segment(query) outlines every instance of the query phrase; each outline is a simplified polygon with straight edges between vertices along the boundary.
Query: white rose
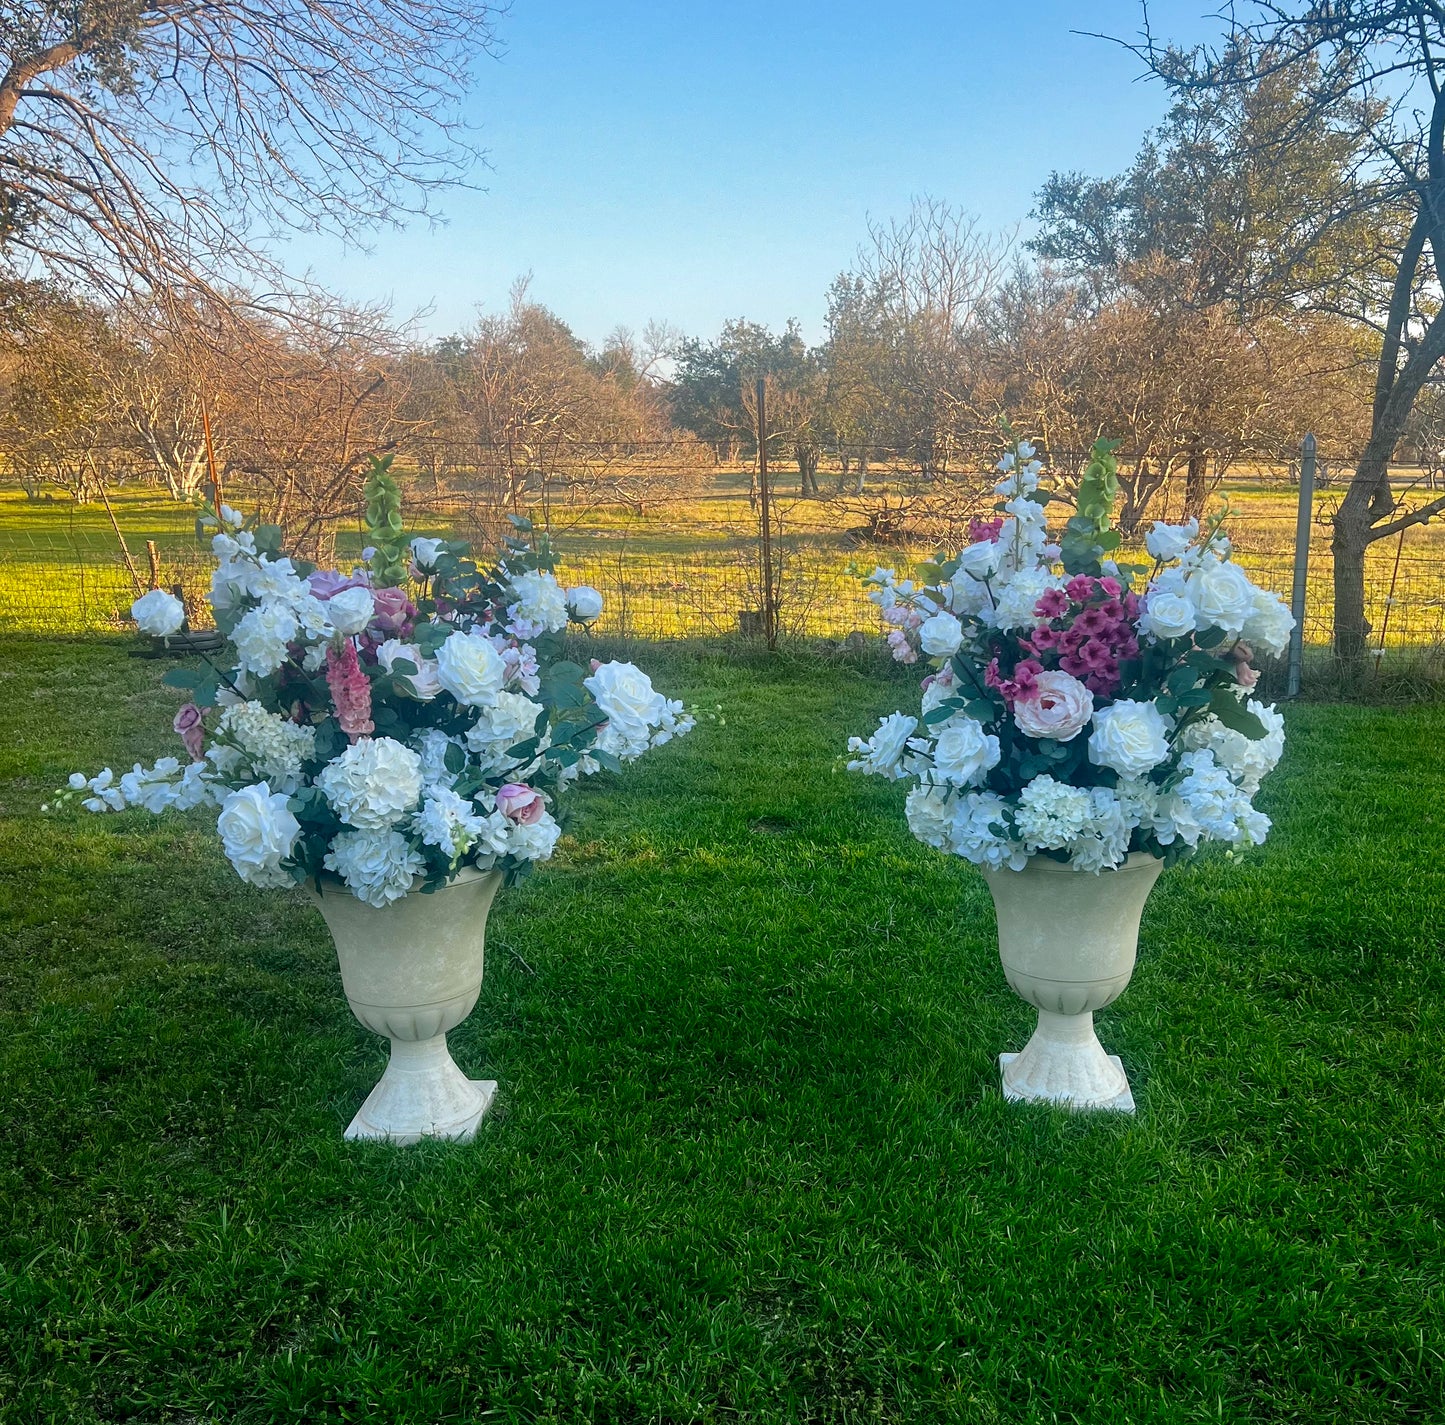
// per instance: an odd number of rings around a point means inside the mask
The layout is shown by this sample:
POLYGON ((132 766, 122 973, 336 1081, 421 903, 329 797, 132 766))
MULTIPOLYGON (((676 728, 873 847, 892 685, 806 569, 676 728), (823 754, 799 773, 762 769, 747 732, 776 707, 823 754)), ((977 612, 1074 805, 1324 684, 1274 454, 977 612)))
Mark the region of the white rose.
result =
POLYGON ((425 573, 435 572, 437 562, 445 542, 439 539, 417 536, 410 541, 410 548, 413 559, 418 569, 425 573))
POLYGON ((129 613, 142 633, 158 637, 167 637, 179 631, 186 619, 184 604, 170 593, 161 589, 154 589, 133 602, 129 613))
POLYGON ((363 631, 371 621, 374 611, 374 599, 370 590, 362 587, 353 587, 334 594, 326 603, 326 612, 330 622, 337 632, 343 636, 353 636, 363 631))
POLYGON ((397 661, 410 662, 417 671, 410 674, 398 674, 409 683, 419 701, 431 701, 442 689, 437 662, 424 657, 417 646, 398 639, 388 639, 377 647, 378 662, 390 673, 397 661))
POLYGON ((494 702, 506 679, 507 670, 505 662, 488 639, 453 632, 436 651, 437 675, 441 686, 463 705, 482 706, 494 702))
POLYGON ((961 622, 950 613, 940 612, 925 620, 919 629, 920 642, 925 653, 937 657, 950 657, 958 651, 963 639, 963 632, 961 622))
POLYGON ((867 740, 855 737, 849 739, 848 750, 856 756, 847 764, 849 770, 882 776, 890 780, 900 780, 907 774, 902 766, 902 760, 910 739, 919 725, 916 718, 896 712, 881 719, 872 737, 867 740))
POLYGON ((1088 746, 1089 759, 1093 764, 1110 768, 1123 777, 1132 778, 1140 777, 1161 763, 1169 754, 1168 736, 1171 726, 1152 702, 1122 700, 1096 712, 1088 746))
POLYGON ((300 826, 288 807, 288 798, 282 793, 273 793, 265 781, 232 792, 225 798, 217 823, 217 830, 226 856, 242 880, 262 888, 284 888, 293 884, 293 878, 281 865, 290 856, 300 835, 300 826))
POLYGON ((1287 649, 1295 621, 1290 610, 1278 596, 1269 591, 1255 588, 1253 598, 1253 606, 1243 628, 1243 638, 1257 650, 1269 656, 1279 656, 1287 649))
POLYGON ((568 608, 572 616, 581 622, 591 622, 600 616, 604 608, 602 596, 597 590, 589 586, 577 586, 567 591, 566 599, 568 608))
POLYGON ((360 738, 323 769, 314 781, 343 822, 362 831, 383 831, 416 808, 422 789, 422 763, 417 753, 391 738, 360 738))
POLYGON ((984 540, 969 545, 958 555, 957 566, 958 570, 978 580, 992 577, 999 569, 1003 551, 1001 542, 984 540))
POLYGON ((1164 590, 1151 590, 1146 597, 1144 609, 1138 621, 1140 631, 1161 641, 1184 637, 1194 633, 1196 612, 1192 603, 1184 596, 1164 590))
POLYGON ((1092 692, 1079 680, 1062 671, 1045 671, 1036 676, 1037 693, 1027 699, 1020 698, 1014 705, 1014 722, 1027 737, 1065 742, 1071 741, 1088 723, 1094 712, 1092 692))
POLYGON ((1242 569, 1233 562, 1208 558, 1186 579, 1185 592, 1196 611, 1196 629, 1220 628, 1227 634, 1238 638, 1254 609, 1255 589, 1242 569))
POLYGON ((978 783, 987 772, 998 765, 1000 758, 1000 746, 996 736, 984 734, 982 726, 972 719, 962 719, 939 733, 932 752, 933 767, 943 779, 953 785, 963 787, 978 783))
POLYGON ((630 740, 649 737, 651 729, 661 721, 666 700, 654 690, 648 677, 633 665, 614 661, 599 666, 584 682, 609 724, 630 740))
POLYGON ((1183 525, 1173 526, 1156 521, 1145 539, 1146 549, 1151 556, 1163 562, 1169 562, 1179 558, 1197 537, 1199 532, 1198 519, 1192 519, 1183 525))

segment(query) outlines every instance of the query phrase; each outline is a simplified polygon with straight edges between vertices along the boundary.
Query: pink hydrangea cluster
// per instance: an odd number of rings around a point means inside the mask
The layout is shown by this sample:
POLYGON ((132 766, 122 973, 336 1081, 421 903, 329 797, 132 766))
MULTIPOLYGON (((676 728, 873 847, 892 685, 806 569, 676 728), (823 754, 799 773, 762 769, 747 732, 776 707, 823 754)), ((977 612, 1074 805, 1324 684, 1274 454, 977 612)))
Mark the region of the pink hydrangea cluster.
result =
POLYGON ((982 520, 975 517, 970 520, 969 529, 969 543, 979 543, 983 542, 996 543, 1000 539, 1004 522, 1003 516, 989 520, 982 520))
POLYGON ((1018 701, 1031 699, 1037 692, 1037 676, 1044 671, 1043 663, 1031 658, 1024 658, 1015 665, 1011 676, 1006 677, 1000 673, 998 658, 994 657, 987 666, 984 674, 986 686, 999 692, 1007 705, 1011 706, 1018 701))
POLYGON ((1140 612, 1139 599, 1117 579, 1108 576, 1097 578, 1080 574, 1071 579, 1063 590, 1049 590, 1039 599, 1034 612, 1041 621, 1019 645, 1025 653, 1038 658, 1056 657, 1058 668, 1082 681, 1097 696, 1110 697, 1120 685, 1120 663, 1140 656, 1135 624, 1140 612))
POLYGON ((328 646, 326 656, 326 677, 338 724, 351 742, 374 731, 374 723, 371 717, 371 684, 360 664, 355 643, 349 639, 342 641, 340 648, 328 646))

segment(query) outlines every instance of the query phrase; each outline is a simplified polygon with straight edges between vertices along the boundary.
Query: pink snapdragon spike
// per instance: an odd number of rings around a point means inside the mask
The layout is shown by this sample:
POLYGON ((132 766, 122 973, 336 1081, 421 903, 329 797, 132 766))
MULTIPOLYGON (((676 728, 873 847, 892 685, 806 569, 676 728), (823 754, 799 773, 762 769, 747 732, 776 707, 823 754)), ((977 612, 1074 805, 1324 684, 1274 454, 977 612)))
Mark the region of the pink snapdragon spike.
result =
POLYGON ((497 809, 509 820, 522 825, 534 825, 545 812, 545 804, 541 793, 523 784, 507 783, 498 790, 496 798, 497 809))
POLYGON ((389 587, 373 591, 374 610, 371 624, 388 637, 406 638, 412 633, 418 610, 401 588, 389 587))
POLYGON ((985 542, 996 543, 1000 539, 1004 521, 1002 516, 991 520, 971 519, 969 525, 969 543, 978 543, 985 542))
POLYGON ((371 715, 371 684, 360 664, 355 644, 346 639, 339 650, 333 646, 328 648, 326 678, 339 726, 352 743, 376 730, 371 715))
POLYGON ((186 751, 192 762, 200 761, 204 754, 205 741, 204 734, 204 713, 194 702, 188 702, 179 709, 173 721, 173 729, 181 738, 186 751))

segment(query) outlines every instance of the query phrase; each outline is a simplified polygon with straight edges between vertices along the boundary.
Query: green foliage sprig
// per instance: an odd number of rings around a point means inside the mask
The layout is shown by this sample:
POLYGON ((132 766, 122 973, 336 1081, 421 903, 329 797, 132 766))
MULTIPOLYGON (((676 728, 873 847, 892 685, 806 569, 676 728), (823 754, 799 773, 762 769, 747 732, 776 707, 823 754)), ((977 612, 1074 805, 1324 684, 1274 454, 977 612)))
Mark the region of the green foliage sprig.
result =
POLYGON ((370 457, 367 476, 363 489, 366 528, 373 551, 368 564, 377 587, 393 587, 401 585, 407 577, 408 559, 402 519, 400 487, 390 473, 393 455, 370 457))

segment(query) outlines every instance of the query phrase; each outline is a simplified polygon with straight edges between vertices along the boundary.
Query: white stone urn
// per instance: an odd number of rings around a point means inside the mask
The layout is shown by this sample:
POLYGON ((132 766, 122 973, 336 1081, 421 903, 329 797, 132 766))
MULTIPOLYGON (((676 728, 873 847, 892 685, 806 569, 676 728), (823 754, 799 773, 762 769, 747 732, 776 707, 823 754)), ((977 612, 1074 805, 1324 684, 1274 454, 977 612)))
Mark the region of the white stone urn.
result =
POLYGON ((391 1039, 391 1052, 386 1070, 344 1133, 347 1139, 372 1139, 407 1145, 426 1137, 465 1141, 472 1138, 496 1091, 496 1081, 470 1081, 450 1057, 445 1034, 462 1022, 476 1004, 483 976, 487 916, 503 875, 464 868, 453 882, 430 894, 417 890, 381 909, 369 906, 338 884, 323 882, 321 894, 309 882, 306 891, 325 919, 336 946, 344 990, 351 1009, 364 1026, 391 1039))
POLYGON ((1135 1112, 1133 1096, 1120 1059, 1105 1052, 1093 1029, 1093 1013, 1114 1001, 1128 985, 1135 963, 1139 925, 1144 904, 1160 873, 1161 860, 1136 851, 1117 870, 1086 874, 1046 857, 1032 857, 1022 871, 983 868, 997 911, 1000 957, 1008 984, 1039 1012, 1037 1028, 1021 1053, 1000 1055, 1003 1089, 1006 1099, 1050 1102, 1074 1108, 1135 1112))

